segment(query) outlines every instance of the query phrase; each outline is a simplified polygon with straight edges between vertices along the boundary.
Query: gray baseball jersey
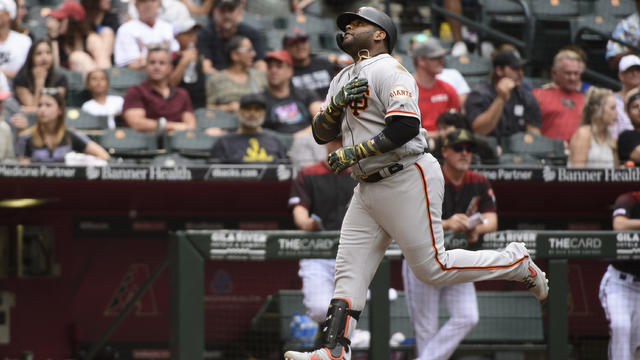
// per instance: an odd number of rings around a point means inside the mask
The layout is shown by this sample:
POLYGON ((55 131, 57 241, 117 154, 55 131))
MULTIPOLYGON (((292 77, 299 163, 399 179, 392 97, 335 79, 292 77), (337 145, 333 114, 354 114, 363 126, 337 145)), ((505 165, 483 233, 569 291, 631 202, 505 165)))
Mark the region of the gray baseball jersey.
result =
MULTIPOLYGON (((355 145, 372 138, 381 132, 385 127, 389 117, 396 115, 413 117, 420 121, 420 114, 418 104, 418 88, 413 76, 398 62, 388 54, 382 54, 348 66, 335 76, 330 85, 327 98, 322 108, 323 110, 328 106, 331 99, 346 83, 354 78, 366 78, 368 82, 368 90, 364 98, 347 106, 344 111, 341 131, 344 145, 355 145)), ((407 143, 392 151, 362 160, 351 168, 355 176, 369 175, 385 167, 395 163, 402 163, 405 167, 415 162, 418 155, 423 153, 427 147, 426 132, 422 127, 420 133, 407 143)))

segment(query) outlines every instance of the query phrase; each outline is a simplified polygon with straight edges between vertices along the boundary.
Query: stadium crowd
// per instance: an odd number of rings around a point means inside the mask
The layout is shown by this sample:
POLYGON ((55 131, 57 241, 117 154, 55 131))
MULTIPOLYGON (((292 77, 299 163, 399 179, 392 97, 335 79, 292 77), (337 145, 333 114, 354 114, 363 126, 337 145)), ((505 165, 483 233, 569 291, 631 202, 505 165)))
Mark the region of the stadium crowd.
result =
MULTIPOLYGON (((265 105, 263 119, 257 123, 258 133, 270 139, 266 145, 257 137, 253 141, 228 143, 237 154, 266 150, 264 146, 285 147, 285 156, 235 156, 233 160, 215 155, 221 152, 203 148, 199 159, 202 163, 231 161, 290 162, 299 167, 324 159, 326 149, 314 143, 309 127, 313 115, 320 110, 331 78, 348 62, 327 36, 319 35, 333 25, 333 14, 345 10, 332 1, 294 1, 278 3, 240 0, 207 0, 55 1, 44 6, 37 0, 0 0, 0 87, 4 108, 0 130, 12 142, 3 144, 2 161, 25 161, 29 156, 28 138, 40 128, 45 95, 62 94, 64 119, 74 114, 77 127, 59 123, 50 137, 40 134, 51 155, 30 161, 64 161, 64 151, 91 153, 90 149, 71 145, 71 139, 87 137, 83 143, 100 147, 101 136, 124 126, 151 136, 170 137, 186 131, 200 131, 211 137, 211 144, 231 133, 247 134, 241 106, 243 96, 260 94, 260 106, 265 105), (101 128, 83 128, 81 119, 107 117, 101 128), (261 14, 269 6, 271 13, 281 11, 280 19, 261 14)), ((421 31, 412 36, 408 45, 399 44, 393 54, 416 78, 423 125, 428 131, 431 150, 437 153, 439 143, 447 133, 461 127, 472 131, 480 147, 474 150, 474 163, 514 165, 522 162, 534 165, 549 163, 578 167, 628 167, 640 164, 640 147, 636 89, 640 84, 640 58, 631 50, 612 40, 606 45, 606 61, 617 70, 621 88, 600 89, 580 79, 587 66, 584 50, 568 44, 557 52, 551 64, 550 79, 540 81, 535 88, 522 71, 528 61, 510 44, 496 44, 491 54, 476 46, 479 56, 469 52, 464 36, 469 30, 448 16, 452 36, 449 43, 421 31), (445 59, 454 58, 460 63, 475 61, 482 55, 489 65, 485 80, 474 79, 471 88, 458 68, 445 66, 445 59), (509 157, 514 138, 521 139, 524 133, 532 153, 509 157), (438 118, 455 112, 462 120, 438 126, 438 118)), ((612 35, 634 44, 639 37, 637 11, 620 20, 612 35)), ((443 7, 461 15, 466 2, 444 0, 443 7)), ((112 161, 128 157, 116 149, 109 149, 112 161)), ((398 6, 391 6, 392 16, 398 17, 398 6)), ((166 149, 178 157, 181 149, 166 149)))

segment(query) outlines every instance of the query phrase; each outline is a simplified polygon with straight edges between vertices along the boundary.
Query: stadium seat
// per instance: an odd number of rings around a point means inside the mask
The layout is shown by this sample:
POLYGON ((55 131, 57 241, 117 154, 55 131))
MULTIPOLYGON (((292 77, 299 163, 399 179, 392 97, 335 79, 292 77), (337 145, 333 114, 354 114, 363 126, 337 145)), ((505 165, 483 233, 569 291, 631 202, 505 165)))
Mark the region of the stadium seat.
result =
POLYGON ((502 139, 502 146, 505 154, 509 153, 518 155, 527 154, 546 161, 550 161, 556 164, 566 163, 566 157, 564 149, 564 142, 560 139, 552 139, 541 135, 530 133, 520 132, 502 139))
POLYGON ((104 130, 108 128, 107 116, 95 116, 88 113, 84 111, 79 108, 71 107, 66 108, 66 118, 65 122, 68 127, 85 132, 85 131, 100 130, 104 130))
POLYGON ((517 166, 527 167, 536 166, 534 167, 542 166, 542 162, 536 157, 530 154, 519 154, 507 153, 500 156, 498 162, 500 166, 507 167, 519 167, 517 166))
POLYGON ((241 21, 246 24, 250 25, 257 30, 261 32, 268 30, 274 29, 274 17, 262 14, 249 12, 245 12, 241 21))
POLYGON ((309 34, 320 34, 330 32, 334 32, 338 30, 334 20, 310 15, 306 15, 288 14, 287 16, 276 18, 274 22, 275 27, 279 29, 288 29, 299 28, 309 34))
POLYGON ((481 21, 484 25, 506 33, 518 38, 531 39, 535 31, 533 19, 531 15, 527 0, 483 0, 481 8, 481 21))
POLYGON ((119 95, 123 95, 129 87, 134 86, 142 82, 146 79, 146 73, 141 71, 137 71, 131 70, 125 67, 114 67, 107 69, 110 85, 110 91, 114 93, 119 95))
POLYGON ((595 0, 594 9, 594 15, 600 15, 606 17, 611 16, 617 18, 616 22, 620 19, 628 16, 632 14, 636 11, 635 3, 630 0, 595 0))
POLYGON ((482 76, 488 79, 488 76, 492 70, 492 65, 491 60, 474 54, 469 54, 457 57, 446 56, 445 61, 445 67, 457 69, 465 78, 468 76, 482 76))
POLYGON ((531 12, 536 19, 543 20, 567 21, 569 17, 575 17, 580 15, 580 13, 578 1, 574 0, 530 0, 531 12))
POLYGON ((220 110, 201 108, 194 110, 194 114, 196 118, 197 127, 200 129, 204 129, 208 128, 215 127, 227 130, 233 130, 237 128, 237 118, 235 114, 220 110))
POLYGON ((599 14, 595 15, 585 15, 570 20, 570 28, 572 43, 576 44, 587 41, 605 41, 614 29, 618 20, 611 16, 611 15, 599 14))
POLYGON ((177 131, 167 137, 168 139, 168 144, 167 149, 185 156, 207 158, 217 138, 206 134, 204 132, 196 130, 186 130, 182 131, 177 131))
POLYGON ((155 166, 167 167, 188 166, 193 166, 204 165, 207 163, 205 159, 195 159, 183 156, 177 153, 170 153, 168 154, 162 154, 154 157, 150 164, 150 165, 155 166))
POLYGON ((104 131, 98 142, 103 147, 113 156, 132 157, 152 157, 158 154, 158 137, 154 134, 144 133, 138 132, 129 128, 117 128, 104 131))

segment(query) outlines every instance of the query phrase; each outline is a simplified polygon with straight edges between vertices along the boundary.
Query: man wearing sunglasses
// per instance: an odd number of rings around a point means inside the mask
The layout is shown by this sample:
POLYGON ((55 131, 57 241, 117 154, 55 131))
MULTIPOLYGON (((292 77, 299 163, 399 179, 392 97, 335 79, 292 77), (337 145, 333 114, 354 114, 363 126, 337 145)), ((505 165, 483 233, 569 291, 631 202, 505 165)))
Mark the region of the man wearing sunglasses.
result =
MULTIPOLYGON (((413 273, 403 260, 403 281, 408 308, 415 332, 418 359, 449 359, 459 344, 478 321, 478 309, 474 284, 470 282, 452 285, 430 285, 420 281, 413 273), (449 319, 438 331, 438 313, 440 299, 445 304, 450 315, 449 319)), ((472 134, 467 129, 455 129, 444 138, 442 152, 444 163, 442 167, 445 183, 444 198, 442 210, 442 224, 444 230, 466 237, 470 247, 477 243, 480 235, 497 230, 497 212, 494 194, 488 181, 483 175, 469 169, 476 144, 472 134)))

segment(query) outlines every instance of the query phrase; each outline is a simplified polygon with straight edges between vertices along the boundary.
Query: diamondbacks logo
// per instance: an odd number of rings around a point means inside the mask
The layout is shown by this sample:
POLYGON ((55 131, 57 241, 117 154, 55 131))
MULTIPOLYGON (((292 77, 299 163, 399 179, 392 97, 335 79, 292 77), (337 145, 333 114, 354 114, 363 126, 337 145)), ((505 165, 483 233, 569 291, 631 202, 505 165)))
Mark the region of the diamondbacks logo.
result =
MULTIPOLYGON (((150 275, 148 264, 131 264, 127 272, 109 302, 104 312, 105 316, 117 316, 131 300, 146 280, 150 275)), ((135 316, 154 316, 158 314, 155 296, 153 291, 153 287, 150 286, 143 296, 139 298, 135 305, 135 316)))
POLYGON ((365 93, 364 92, 364 97, 350 103, 349 106, 351 108, 353 116, 359 116, 361 111, 365 111, 368 107, 368 100, 370 92, 369 91, 369 85, 367 85, 367 89, 365 93))

